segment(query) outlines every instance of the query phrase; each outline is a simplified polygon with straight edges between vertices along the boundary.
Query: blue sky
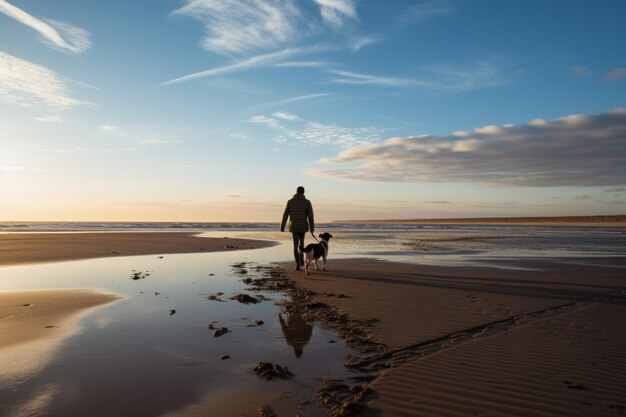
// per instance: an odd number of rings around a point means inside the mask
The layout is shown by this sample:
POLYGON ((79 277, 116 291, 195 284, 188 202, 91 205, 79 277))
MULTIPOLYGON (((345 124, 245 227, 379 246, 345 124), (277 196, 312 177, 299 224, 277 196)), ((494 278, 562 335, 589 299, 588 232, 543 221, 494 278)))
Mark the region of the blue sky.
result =
POLYGON ((351 218, 392 218, 620 214, 626 212, 626 56, 624 52, 626 3, 619 1, 360 1, 356 0, 258 1, 196 0, 83 2, 66 0, 0 0, 0 220, 190 220, 194 221, 279 220, 283 205, 298 185, 304 185, 321 221, 351 218))

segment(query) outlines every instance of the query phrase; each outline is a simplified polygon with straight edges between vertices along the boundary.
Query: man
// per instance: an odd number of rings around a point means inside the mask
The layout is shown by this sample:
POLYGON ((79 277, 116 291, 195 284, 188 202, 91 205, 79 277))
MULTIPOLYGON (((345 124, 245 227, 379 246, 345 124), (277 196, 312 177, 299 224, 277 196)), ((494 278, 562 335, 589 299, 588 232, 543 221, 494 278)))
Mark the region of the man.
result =
POLYGON ((304 187, 299 186, 295 195, 287 202, 282 219, 281 226, 281 232, 285 232, 284 231, 288 216, 290 217, 289 230, 292 234, 293 240, 294 256, 296 263, 296 270, 300 270, 300 266, 303 265, 303 260, 299 251, 299 247, 304 247, 304 237, 307 230, 314 234, 314 216, 311 202, 304 197, 304 187))

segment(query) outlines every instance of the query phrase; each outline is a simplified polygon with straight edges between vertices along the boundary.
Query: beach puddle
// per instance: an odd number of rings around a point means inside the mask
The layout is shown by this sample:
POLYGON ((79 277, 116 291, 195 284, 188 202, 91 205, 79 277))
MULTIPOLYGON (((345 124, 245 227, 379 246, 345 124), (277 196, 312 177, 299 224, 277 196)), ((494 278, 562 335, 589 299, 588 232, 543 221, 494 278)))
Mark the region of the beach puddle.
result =
POLYGON ((94 288, 126 297, 114 303, 83 313, 73 333, 62 341, 37 370, 22 374, 0 370, 0 415, 21 416, 189 416, 212 415, 228 416, 257 415, 258 406, 269 405, 277 415, 293 415, 294 409, 303 416, 325 416, 327 411, 316 404, 316 393, 323 386, 322 379, 336 378, 346 380, 356 373, 344 367, 344 356, 355 352, 345 346, 332 330, 325 329, 296 309, 284 309, 291 299, 280 287, 264 288, 257 285, 260 277, 270 274, 269 261, 284 260, 290 249, 284 246, 240 252, 126 257, 0 268, 0 291, 40 289, 94 288), (291 377, 266 379, 256 375, 253 369, 261 361, 276 364, 289 370, 291 377), (216 335, 218 329, 227 329, 216 335))

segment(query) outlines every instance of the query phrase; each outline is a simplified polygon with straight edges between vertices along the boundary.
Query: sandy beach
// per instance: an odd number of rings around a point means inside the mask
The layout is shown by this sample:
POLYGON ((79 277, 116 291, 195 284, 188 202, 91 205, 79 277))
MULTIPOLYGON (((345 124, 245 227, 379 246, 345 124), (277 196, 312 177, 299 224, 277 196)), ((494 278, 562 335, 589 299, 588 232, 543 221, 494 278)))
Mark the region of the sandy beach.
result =
MULTIPOLYGON (((434 266, 383 261, 370 258, 333 259, 331 254, 327 272, 312 270, 308 279, 290 263, 279 264, 280 274, 269 268, 271 281, 256 283, 253 266, 235 266, 239 278, 249 278, 251 287, 271 284, 275 290, 287 292, 295 301, 281 307, 288 312, 296 307, 338 335, 343 342, 359 354, 347 356, 342 365, 362 376, 356 381, 327 382, 328 389, 319 391, 317 400, 324 404, 329 415, 430 416, 496 415, 501 416, 555 416, 620 415, 626 408, 626 357, 626 337, 624 333, 626 291, 623 256, 607 260, 614 267, 577 263, 560 263, 550 259, 531 259, 517 262, 518 269, 473 266, 459 267, 434 266)), ((52 351, 77 330, 76 320, 84 313, 120 298, 99 290, 68 290, 56 290, 0 292, 0 355, 15 365, 7 375, 33 374, 51 361, 41 352, 52 351)), ((2 235, 1 265, 8 265, 119 256, 250 249, 268 246, 271 242, 234 238, 201 238, 189 233, 126 233, 79 233, 2 235)), ((271 404, 278 416, 319 415, 306 408, 288 383, 276 382, 260 391, 230 388, 218 397, 212 390, 171 415, 201 415, 218 406, 224 416, 255 415, 259 404, 271 404)), ((150 300, 159 300, 158 293, 149 293, 150 300)), ((165 307, 156 314, 168 317, 165 307)))
POLYGON ((625 409, 626 376, 626 337, 621 327, 626 319, 626 294, 622 269, 542 264, 527 265, 544 269, 540 271, 506 270, 491 268, 459 268, 433 267, 358 259, 332 261, 327 272, 312 272, 309 279, 300 273, 289 271, 288 276, 304 288, 314 291, 309 303, 323 303, 338 314, 344 314, 357 323, 366 323, 363 334, 353 339, 351 344, 363 354, 349 360, 349 366, 376 374, 372 386, 376 394, 365 404, 385 416, 458 416, 481 415, 558 416, 616 415, 625 409))
POLYGON ((228 251, 259 248, 271 245, 272 242, 246 239, 210 238, 198 237, 198 233, 184 232, 104 232, 102 233, 22 233, 0 234, 0 265, 11 265, 63 261, 94 258, 158 254, 228 251))

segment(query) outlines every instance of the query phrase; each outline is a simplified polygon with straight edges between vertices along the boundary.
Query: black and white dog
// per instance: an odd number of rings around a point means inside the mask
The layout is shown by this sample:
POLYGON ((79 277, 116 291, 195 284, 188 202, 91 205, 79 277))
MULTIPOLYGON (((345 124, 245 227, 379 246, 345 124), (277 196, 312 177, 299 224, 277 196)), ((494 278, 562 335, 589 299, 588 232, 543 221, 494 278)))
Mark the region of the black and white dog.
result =
POLYGON ((315 265, 315 269, 318 270, 317 260, 322 256, 323 262, 323 270, 326 271, 325 267, 327 260, 329 249, 329 241, 333 236, 327 232, 319 235, 320 241, 316 244, 310 244, 305 247, 300 247, 300 250, 304 257, 304 269, 307 276, 309 275, 308 269, 308 265, 313 261, 315 265))

